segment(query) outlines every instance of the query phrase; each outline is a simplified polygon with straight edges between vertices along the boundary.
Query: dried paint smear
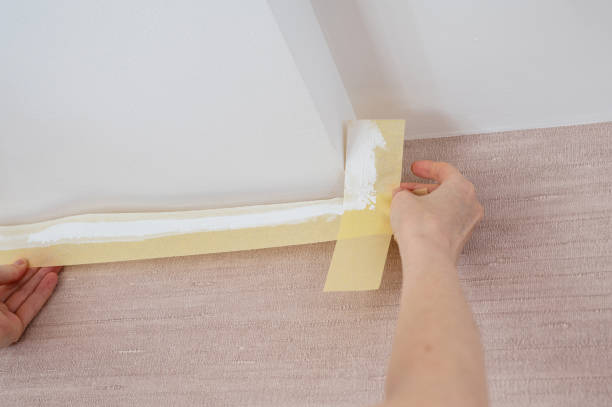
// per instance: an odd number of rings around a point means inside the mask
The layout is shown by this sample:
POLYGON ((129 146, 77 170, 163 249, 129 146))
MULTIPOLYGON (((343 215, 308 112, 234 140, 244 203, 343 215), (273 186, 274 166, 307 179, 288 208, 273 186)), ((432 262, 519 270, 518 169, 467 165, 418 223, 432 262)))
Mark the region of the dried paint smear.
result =
POLYGON ((374 209, 376 202, 376 196, 375 185, 377 178, 375 155, 376 148, 385 148, 386 144, 383 135, 375 122, 367 120, 349 122, 347 136, 347 159, 345 173, 344 206, 345 210, 353 210, 374 209))

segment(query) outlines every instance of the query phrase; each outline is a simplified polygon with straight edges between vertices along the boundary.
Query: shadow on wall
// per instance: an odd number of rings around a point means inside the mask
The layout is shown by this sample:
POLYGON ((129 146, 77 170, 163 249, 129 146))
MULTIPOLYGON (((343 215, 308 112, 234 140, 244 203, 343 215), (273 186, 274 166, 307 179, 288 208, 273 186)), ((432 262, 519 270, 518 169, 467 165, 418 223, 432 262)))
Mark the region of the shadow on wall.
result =
POLYGON ((430 74, 423 76, 423 72, 430 73, 431 69, 413 20, 413 16, 409 2, 403 2, 384 0, 386 12, 384 17, 375 12, 381 8, 364 1, 346 0, 312 0, 313 7, 329 46, 339 72, 358 119, 406 119, 406 139, 426 138, 456 134, 460 127, 441 112, 424 109, 418 107, 430 105, 437 97, 435 82, 430 74), (370 30, 371 24, 383 25, 387 30, 381 35, 381 30, 370 30), (391 13, 397 21, 384 24, 391 13), (390 36, 395 40, 383 41, 390 36))

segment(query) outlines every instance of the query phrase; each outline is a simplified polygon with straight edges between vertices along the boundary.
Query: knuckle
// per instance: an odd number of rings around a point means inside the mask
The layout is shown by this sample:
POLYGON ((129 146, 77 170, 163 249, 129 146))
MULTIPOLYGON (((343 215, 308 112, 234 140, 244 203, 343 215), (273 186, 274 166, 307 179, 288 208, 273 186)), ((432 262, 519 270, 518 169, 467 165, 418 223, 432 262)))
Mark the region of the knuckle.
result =
POLYGON ((454 169, 454 167, 450 164, 448 162, 442 161, 435 161, 433 165, 440 169, 454 169))
POLYGON ((460 192, 467 197, 470 198, 474 197, 476 193, 475 187, 471 182, 466 179, 462 177, 459 180, 458 185, 460 192))
POLYGON ((397 201, 402 203, 411 201, 412 197, 413 199, 413 193, 408 190, 404 189, 396 194, 395 199, 396 197, 397 201))
POLYGON ((447 162, 440 162, 441 166, 448 172, 454 175, 455 176, 463 176, 459 169, 453 165, 447 162))

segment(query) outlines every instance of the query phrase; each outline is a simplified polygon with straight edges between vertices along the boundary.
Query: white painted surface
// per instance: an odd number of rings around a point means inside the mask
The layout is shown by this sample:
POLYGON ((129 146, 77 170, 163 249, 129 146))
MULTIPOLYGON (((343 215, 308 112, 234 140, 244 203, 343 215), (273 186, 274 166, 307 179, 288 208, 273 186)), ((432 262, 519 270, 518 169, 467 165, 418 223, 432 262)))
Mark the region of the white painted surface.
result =
MULTIPOLYGON (((343 88, 335 71, 336 85, 323 87, 311 82, 319 75, 329 84, 334 82, 334 65, 325 46, 323 36, 308 41, 312 54, 329 56, 328 64, 307 67, 308 74, 300 71, 284 37, 299 38, 285 23, 283 34, 266 0, 182 1, 170 2, 153 0, 108 1, 78 0, 17 2, 0 0, 0 225, 35 221, 73 214, 95 212, 196 209, 331 198, 343 195, 342 132, 330 133, 334 114, 324 113, 325 89, 330 88, 330 99, 341 98, 343 88)), ((319 28, 311 8, 309 17, 301 20, 296 26, 316 32, 319 28)), ((344 101, 344 112, 352 112, 349 101, 344 101)))
POLYGON ((355 114, 334 61, 311 4, 309 0, 268 0, 268 1, 293 57, 296 65, 301 74, 334 146, 342 160, 344 160, 344 147, 343 143, 344 125, 347 121, 355 118, 355 114))
POLYGON ((64 0, 19 2, 0 0, 0 225, 27 222, 79 213, 98 212, 194 209, 331 198, 341 195, 343 178, 340 123, 356 114, 362 118, 406 118, 408 139, 612 120, 612 23, 612 3, 602 0, 583 2, 568 0, 513 1, 465 0, 311 0, 238 0, 193 2, 64 0))
POLYGON ((157 213, 120 214, 99 214, 74 216, 32 224, 11 226, 0 226, 0 250, 8 250, 48 246, 59 244, 138 241, 171 235, 217 231, 236 230, 294 224, 303 224, 319 218, 327 222, 336 221, 345 211, 364 210, 375 210, 376 198, 375 184, 377 180, 376 157, 375 152, 377 148, 385 148, 385 141, 379 128, 373 121, 364 120, 349 122, 347 128, 347 153, 344 197, 324 200, 207 210, 157 213))
POLYGON ((417 138, 585 123, 612 120, 612 2, 605 0, 522 0, 510 1, 492 0, 313 0, 314 7, 358 118, 406 118, 406 138, 417 138))

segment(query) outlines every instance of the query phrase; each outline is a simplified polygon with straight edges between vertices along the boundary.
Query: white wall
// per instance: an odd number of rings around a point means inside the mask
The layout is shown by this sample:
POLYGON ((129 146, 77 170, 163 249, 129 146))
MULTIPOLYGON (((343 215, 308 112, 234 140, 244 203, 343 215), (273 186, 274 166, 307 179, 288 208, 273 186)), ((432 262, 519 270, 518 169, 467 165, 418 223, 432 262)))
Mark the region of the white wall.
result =
POLYGON ((341 195, 343 175, 341 122, 356 115, 361 118, 406 118, 408 138, 429 137, 612 120, 612 1, 520 0, 223 0, 192 1, 132 0, 35 0, 26 2, 0 1, 0 225, 86 212, 202 208, 326 198, 341 195))
POLYGON ((543 127, 612 120, 612 2, 605 0, 514 0, 313 0, 313 5, 331 49, 358 118, 407 118, 406 138, 419 138, 512 129, 543 127))
POLYGON ((327 43, 309 0, 268 0, 277 22, 297 67, 321 118, 333 145, 337 150, 340 158, 344 161, 344 123, 356 117, 327 43))
POLYGON ((123 1, 71 0, 19 2, 0 0, 0 224, 21 223, 85 212, 160 210, 219 207, 340 197, 344 188, 341 121, 354 115, 309 2, 302 1, 300 14, 289 15, 278 4, 274 13, 266 0, 182 1, 137 0, 123 1), (301 31, 310 33, 306 38, 300 36, 301 31), (278 17, 292 20, 276 22, 278 17))

